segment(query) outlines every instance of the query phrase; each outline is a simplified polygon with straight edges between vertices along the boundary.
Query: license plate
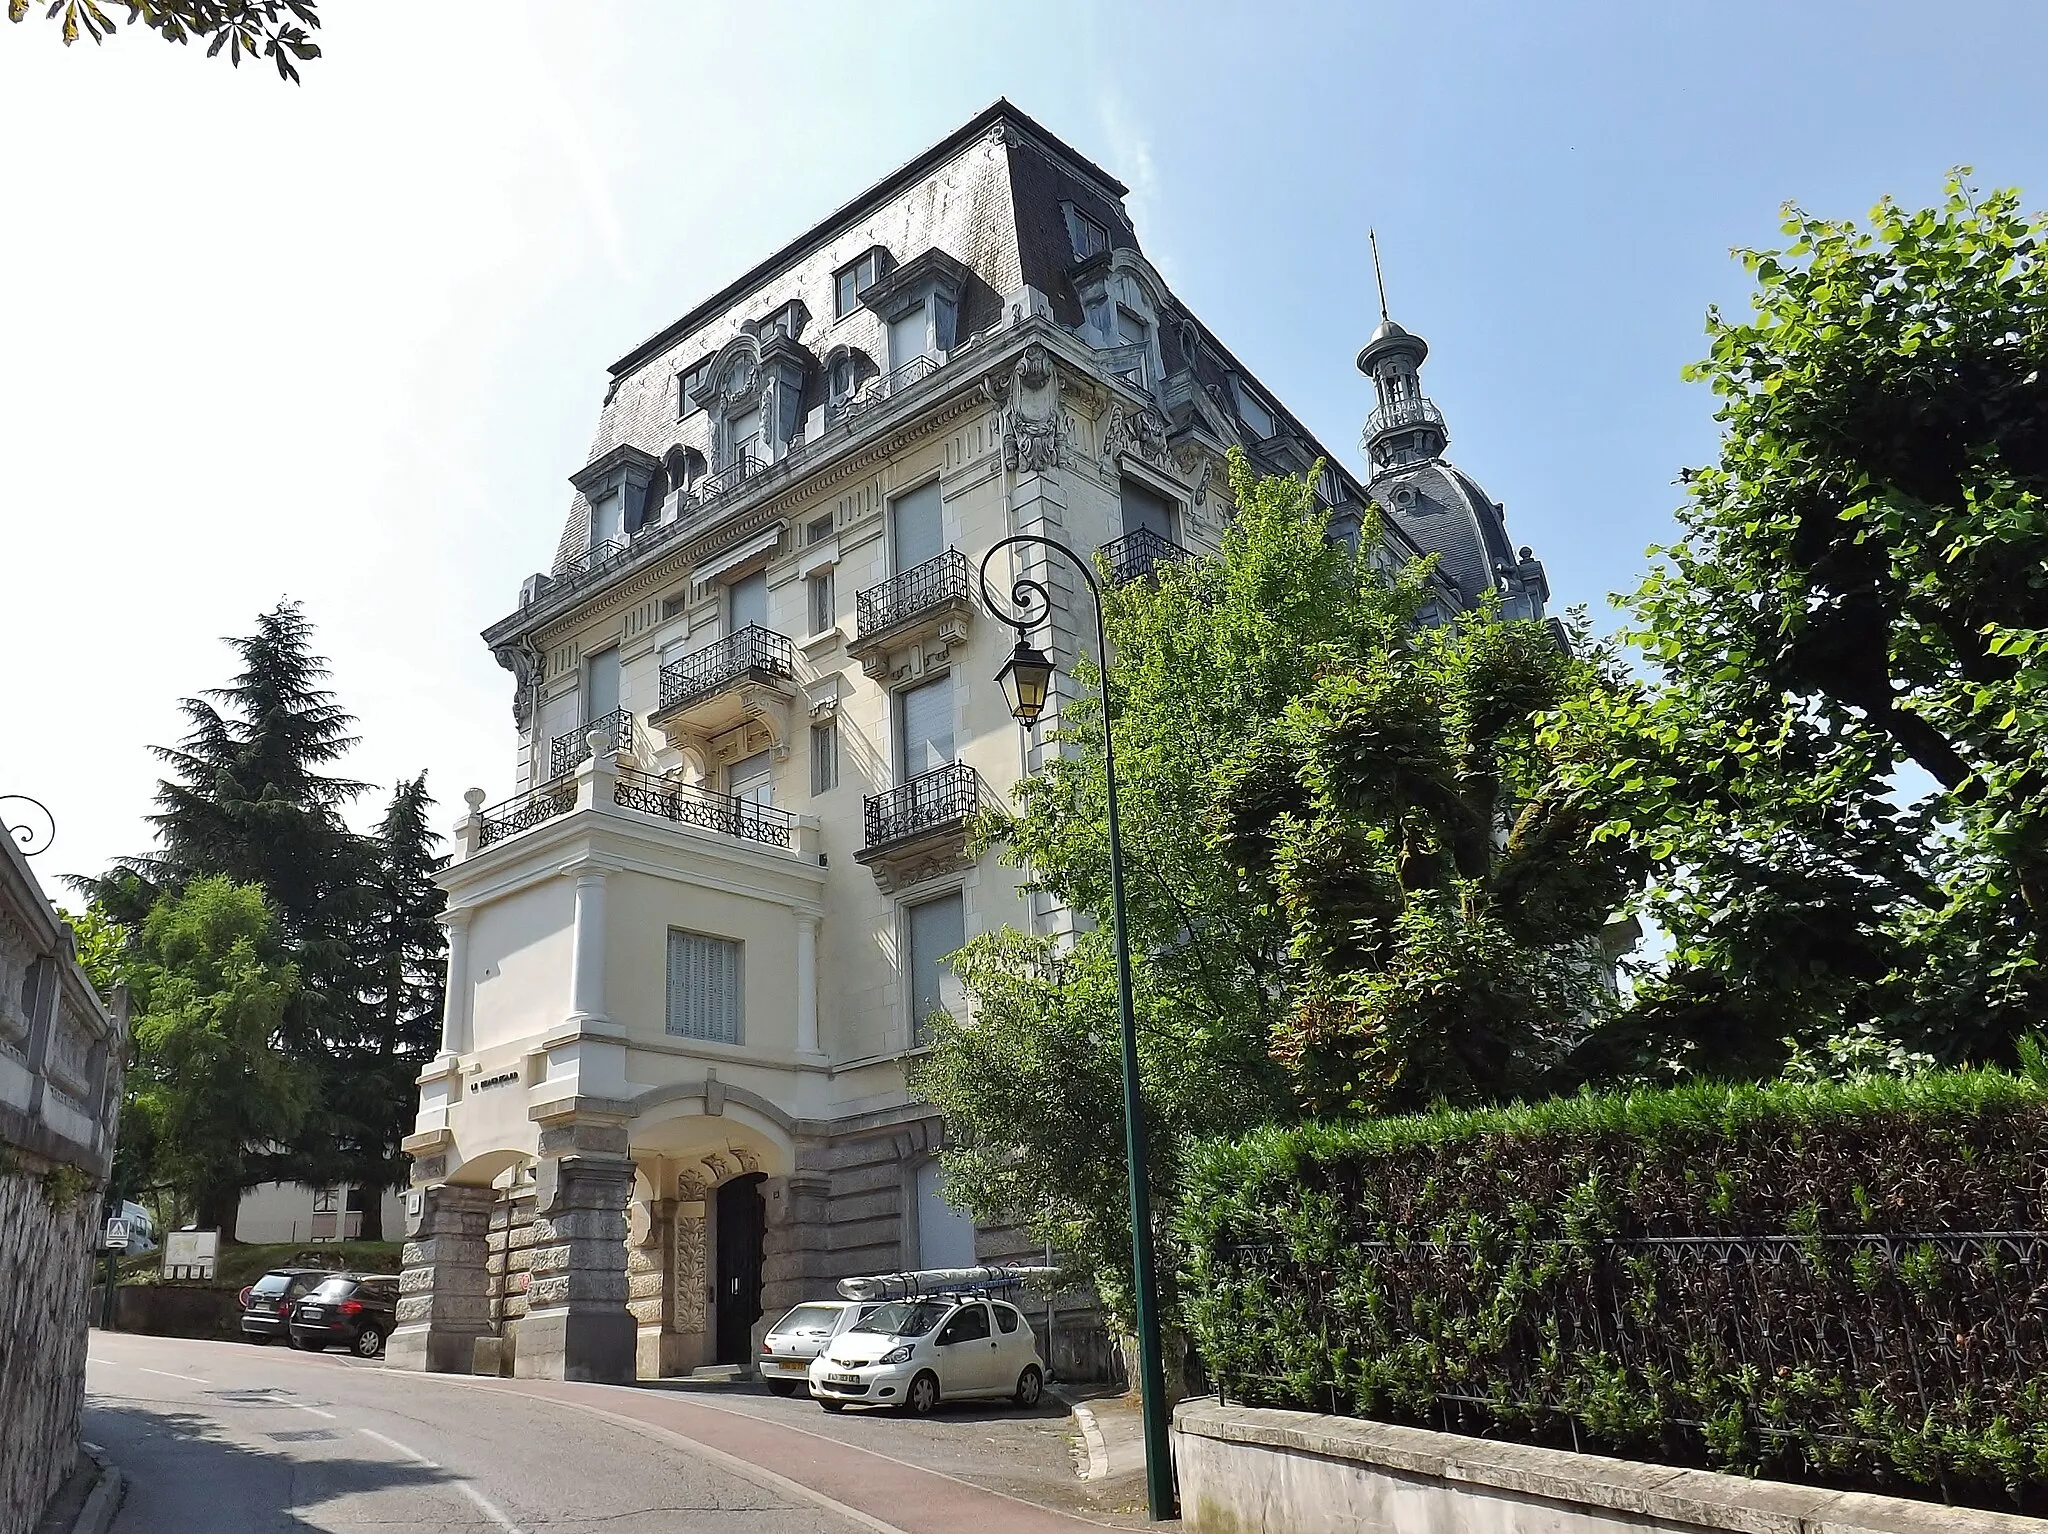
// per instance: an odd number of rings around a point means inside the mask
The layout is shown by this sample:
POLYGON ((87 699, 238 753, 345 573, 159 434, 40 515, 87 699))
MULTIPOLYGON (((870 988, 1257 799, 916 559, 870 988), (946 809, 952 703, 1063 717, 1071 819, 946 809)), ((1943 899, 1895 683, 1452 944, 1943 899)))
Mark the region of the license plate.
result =
POLYGON ((303 1305, 297 1308, 300 1316, 310 1319, 322 1317, 325 1313, 324 1307, 303 1305))
POLYGON ((834 1373, 828 1373, 826 1379, 828 1383, 843 1385, 855 1385, 861 1382, 859 1376, 854 1374, 834 1373))

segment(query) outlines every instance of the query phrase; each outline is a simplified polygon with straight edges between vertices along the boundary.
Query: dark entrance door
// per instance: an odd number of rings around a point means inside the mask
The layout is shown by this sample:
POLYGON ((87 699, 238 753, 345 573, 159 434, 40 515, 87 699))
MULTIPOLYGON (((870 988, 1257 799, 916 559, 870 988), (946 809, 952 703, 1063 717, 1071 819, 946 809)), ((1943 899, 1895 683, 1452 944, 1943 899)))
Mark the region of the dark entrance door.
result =
POLYGON ((719 1363, 746 1364, 752 1359, 751 1327, 761 1314, 761 1282, 765 1209, 760 1190, 766 1175, 757 1173, 728 1181, 717 1189, 716 1219, 717 1239, 716 1271, 717 1275, 716 1358, 719 1363))

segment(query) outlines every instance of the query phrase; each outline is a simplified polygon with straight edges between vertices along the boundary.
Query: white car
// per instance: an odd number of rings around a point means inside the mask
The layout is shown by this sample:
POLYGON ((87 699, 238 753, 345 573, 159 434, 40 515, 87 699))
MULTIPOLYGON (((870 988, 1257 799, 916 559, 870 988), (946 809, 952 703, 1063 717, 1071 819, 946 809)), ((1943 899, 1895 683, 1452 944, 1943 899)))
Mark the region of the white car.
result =
POLYGON ((839 1411, 848 1403, 895 1406, 919 1416, 931 1412, 942 1399, 1009 1399, 1026 1408, 1038 1404, 1045 1375, 1030 1325, 1013 1305, 981 1298, 940 1296, 887 1302, 831 1340, 809 1368, 810 1393, 826 1411, 839 1411))
POLYGON ((758 1371, 771 1392, 779 1396, 791 1396, 807 1383, 810 1364, 832 1339, 878 1308, 878 1302, 831 1300, 801 1303, 775 1322, 764 1336, 758 1371))

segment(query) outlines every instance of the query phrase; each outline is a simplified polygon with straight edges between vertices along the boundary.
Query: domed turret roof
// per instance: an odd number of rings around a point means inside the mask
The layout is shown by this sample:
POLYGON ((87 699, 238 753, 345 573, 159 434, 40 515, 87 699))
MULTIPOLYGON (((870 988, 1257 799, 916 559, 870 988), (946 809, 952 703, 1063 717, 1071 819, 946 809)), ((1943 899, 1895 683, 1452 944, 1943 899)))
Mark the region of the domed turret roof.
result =
POLYGON ((1467 603, 1474 603, 1514 574, 1519 561, 1505 528, 1504 513, 1468 475, 1439 458, 1384 471, 1372 480, 1368 491, 1383 513, 1425 551, 1439 555, 1439 571, 1454 583, 1467 603))

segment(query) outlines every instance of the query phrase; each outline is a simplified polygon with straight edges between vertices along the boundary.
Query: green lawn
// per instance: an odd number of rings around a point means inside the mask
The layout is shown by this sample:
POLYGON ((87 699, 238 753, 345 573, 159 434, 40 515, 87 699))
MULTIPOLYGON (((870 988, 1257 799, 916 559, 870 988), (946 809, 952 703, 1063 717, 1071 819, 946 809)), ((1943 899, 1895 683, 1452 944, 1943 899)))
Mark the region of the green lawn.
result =
MULTIPOLYGON (((271 1268, 293 1266, 324 1267, 357 1272, 398 1273, 402 1243, 353 1240, 321 1243, 222 1244, 213 1287, 238 1290, 271 1268)), ((120 1283, 127 1284, 159 1282, 162 1258, 161 1250, 127 1256, 119 1261, 120 1283)))

